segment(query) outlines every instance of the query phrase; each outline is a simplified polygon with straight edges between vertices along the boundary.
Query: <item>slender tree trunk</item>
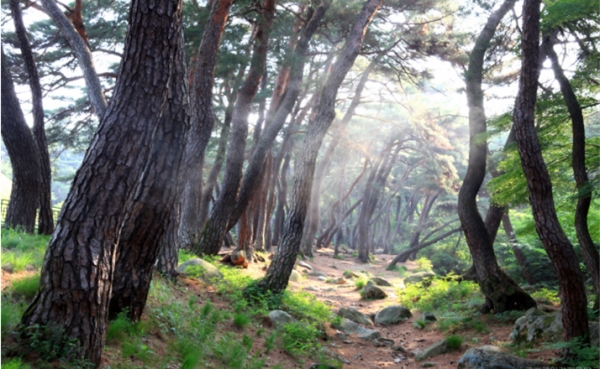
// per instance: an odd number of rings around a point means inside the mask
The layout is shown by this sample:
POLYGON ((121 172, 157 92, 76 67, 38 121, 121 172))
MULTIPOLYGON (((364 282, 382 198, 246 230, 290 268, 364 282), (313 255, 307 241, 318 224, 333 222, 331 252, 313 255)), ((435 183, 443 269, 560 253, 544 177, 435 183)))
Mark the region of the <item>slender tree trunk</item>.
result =
POLYGON ((536 283, 529 270, 529 265, 527 261, 526 256, 519 246, 517 238, 511 223, 509 215, 507 210, 502 217, 502 221, 503 227, 516 260, 521 268, 524 277, 528 284, 532 286, 536 283))
POLYGON ((33 58, 33 54, 31 48, 26 32, 18 0, 10 0, 9 2, 22 55, 28 75, 30 87, 32 94, 33 117, 34 119, 33 134, 35 139, 39 155, 40 173, 40 188, 38 222, 38 233, 47 235, 52 234, 54 227, 51 199, 51 169, 47 143, 44 126, 44 115, 42 89, 40 83, 37 67, 33 58))
MULTIPOLYGON (((257 92, 265 70, 269 36, 271 31, 275 8, 275 0, 266 0, 260 8, 260 16, 249 72, 237 96, 235 109, 233 114, 231 136, 227 153, 225 173, 221 193, 216 202, 197 242, 193 242, 191 250, 198 255, 216 255, 219 251, 228 228, 229 220, 237 199, 241 184, 245 150, 248 131, 248 118, 253 100, 257 92)), ((231 227, 236 223, 232 222, 231 227)))
POLYGON ((182 197, 182 207, 179 233, 184 247, 187 247, 197 239, 201 228, 200 217, 200 204, 202 196, 202 182, 205 150, 210 138, 214 122, 213 99, 214 72, 218 51, 225 25, 227 21, 232 0, 215 0, 210 13, 197 54, 196 63, 193 67, 194 71, 190 98, 192 106, 191 129, 186 146, 184 161, 187 174, 184 181, 185 187, 182 197))
POLYGON ((40 180, 39 157, 33 136, 27 124, 14 88, 13 82, 5 58, 4 52, 2 47, 1 62, 1 135, 8 152, 13 172, 12 189, 4 227, 11 228, 30 233, 34 232, 35 221, 40 189, 40 180))
POLYGON ((282 241, 264 279, 259 282, 259 288, 277 294, 281 293, 286 287, 299 250, 314 175, 316 158, 323 139, 335 116, 335 102, 338 90, 347 73, 354 63, 362 44, 369 24, 384 0, 367 0, 354 24, 346 42, 345 49, 333 68, 322 91, 319 104, 314 118, 309 125, 302 152, 297 161, 290 215, 286 224, 282 241))
POLYGON ((284 221, 285 215, 285 211, 284 207, 287 201, 287 175, 291 158, 291 154, 289 152, 285 157, 279 178, 280 182, 278 192, 278 203, 274 223, 275 229, 274 227, 273 245, 279 245, 281 235, 283 231, 284 221))
POLYGON ((148 178, 152 173, 142 176, 152 150, 154 133, 162 118, 168 97, 168 89, 179 50, 182 33, 181 2, 174 0, 164 0, 150 4, 144 1, 132 2, 129 18, 129 24, 119 76, 113 99, 92 141, 66 200, 54 234, 49 244, 41 274, 39 291, 24 314, 21 323, 21 331, 26 338, 41 326, 53 325, 52 331, 61 333, 78 344, 66 348, 74 355, 99 365, 106 334, 106 324, 116 258, 116 246, 119 242, 122 226, 136 206, 135 199, 149 188, 148 178))
POLYGON ((93 61, 93 56, 84 38, 78 33, 73 24, 60 9, 54 0, 41 0, 43 7, 53 20, 71 47, 76 56, 86 84, 88 96, 95 113, 99 120, 102 120, 108 107, 93 61))
POLYGON ((514 0, 506 0, 489 18, 484 28, 477 39, 469 60, 469 65, 466 75, 466 87, 469 110, 470 142, 469 149, 469 166, 459 193, 458 212, 470 252, 472 256, 478 283, 486 298, 486 303, 482 310, 493 309, 496 314, 509 310, 525 310, 536 305, 535 301, 512 280, 499 266, 494 252, 492 239, 477 209, 476 198, 486 172, 487 145, 477 143, 477 139, 486 133, 486 121, 483 103, 483 94, 481 86, 484 56, 497 27, 503 17, 514 4, 514 0))
POLYGON ((569 341, 578 337, 582 339, 584 343, 589 342, 589 332, 586 295, 582 277, 574 250, 563 231, 556 215, 553 198, 551 180, 543 159, 540 145, 535 128, 534 121, 539 71, 539 42, 540 0, 525 0, 523 7, 523 20, 522 61, 518 95, 516 99, 513 119, 517 143, 523 169, 528 184, 529 196, 537 232, 555 268, 559 282, 559 292, 562 303, 562 320, 564 328, 564 340, 569 341))
POLYGON ((585 164, 585 131, 584 120, 581 107, 570 83, 565 75, 559 62, 558 57, 553 48, 553 43, 552 36, 546 36, 542 45, 545 46, 545 51, 552 63, 555 79, 559 82, 560 88, 571 118, 572 124, 573 147, 572 160, 572 165, 577 188, 579 192, 575 214, 575 218, 574 222, 578 240, 583 254, 586 267, 592 277, 596 294, 600 296, 600 260, 598 251, 591 237, 588 227, 588 214, 591 203, 591 187, 589 184, 587 172, 585 164))

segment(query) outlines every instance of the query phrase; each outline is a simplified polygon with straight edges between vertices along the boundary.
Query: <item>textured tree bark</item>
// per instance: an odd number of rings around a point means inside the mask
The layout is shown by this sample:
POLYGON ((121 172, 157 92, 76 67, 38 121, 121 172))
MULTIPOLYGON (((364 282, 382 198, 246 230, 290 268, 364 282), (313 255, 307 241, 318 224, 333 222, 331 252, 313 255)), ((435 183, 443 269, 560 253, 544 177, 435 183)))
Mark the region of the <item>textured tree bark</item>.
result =
POLYGON ((563 231, 556 215, 553 198, 551 180, 543 159, 540 145, 534 125, 535 109, 539 72, 539 64, 540 0, 524 0, 523 12, 522 66, 520 76, 519 91, 516 99, 513 118, 517 144, 524 173, 526 177, 536 230, 555 268, 559 281, 559 292, 562 304, 562 318, 565 342, 580 337, 584 343, 589 342, 589 331, 586 295, 582 276, 579 270, 577 259, 573 248, 563 231))
POLYGON ((374 59, 365 70, 357 86, 351 103, 339 124, 334 124, 335 133, 324 154, 316 170, 309 208, 309 212, 303 234, 303 239, 301 243, 301 253, 305 256, 312 257, 312 249, 313 241, 316 235, 318 227, 320 223, 319 200, 324 175, 332 160, 336 149, 345 134, 346 129, 360 103, 361 96, 370 74, 379 59, 374 59))
POLYGON ((130 5, 129 24, 119 76, 113 99, 92 141, 66 200, 54 234, 49 244, 41 274, 39 291, 24 314, 21 323, 21 332, 26 337, 39 326, 51 325, 78 344, 68 348, 73 356, 82 357, 99 366, 106 333, 106 324, 116 258, 116 249, 123 225, 131 212, 137 210, 135 201, 147 188, 147 177, 142 176, 153 146, 154 132, 161 121, 168 98, 168 90, 182 34, 181 2, 177 0, 163 0, 150 4, 145 1, 135 1, 130 5))
MULTIPOLYGON (((109 309, 109 317, 115 317, 121 312, 126 310, 129 318, 135 322, 139 321, 144 309, 156 260, 159 254, 161 245, 165 247, 175 229, 166 230, 171 227, 171 217, 183 188, 181 166, 185 149, 186 135, 190 127, 190 110, 183 40, 183 34, 171 41, 179 44, 170 81, 169 92, 162 117, 154 134, 152 150, 141 179, 135 191, 134 205, 124 222, 117 250, 116 265, 113 279, 112 292, 109 309)), ((165 250, 172 258, 173 250, 165 250)))
POLYGON ((34 232, 35 221, 40 189, 40 180, 39 157, 33 136, 27 124, 14 88, 13 82, 5 58, 4 52, 2 47, 1 60, 1 135, 8 152, 13 172, 12 188, 9 206, 7 212, 4 227, 12 228, 30 233, 34 232))
POLYGON ((240 188, 248 129, 248 118, 253 100, 257 92, 265 70, 269 36, 272 26, 275 7, 275 0, 266 0, 259 10, 260 16, 249 72, 237 96, 235 108, 232 119, 231 137, 228 145, 225 173, 220 195, 216 201, 208 219, 197 242, 192 243, 191 250, 198 255, 216 255, 219 251, 228 228, 229 220, 237 199, 240 188))
POLYGON ((279 177, 280 184, 279 182, 277 197, 278 196, 277 202, 277 206, 274 223, 274 227, 272 245, 279 245, 281 236, 283 232, 284 223, 285 219, 285 205, 287 201, 287 191, 288 187, 287 180, 287 175, 291 158, 291 153, 288 153, 285 157, 281 170, 281 173, 279 177))
POLYGON ((157 271, 163 276, 169 279, 173 279, 178 276, 177 268, 178 266, 178 254, 179 248, 178 235, 181 201, 175 201, 174 208, 171 214, 169 222, 166 226, 165 232, 160 240, 159 251, 157 259, 157 271))
POLYGON ((573 150, 572 157, 572 165, 577 188, 580 192, 578 197, 574 222, 578 240, 583 254, 586 267, 592 277, 596 294, 600 296, 600 259, 598 251, 595 246, 588 229, 588 214, 591 203, 591 188, 589 188, 588 176, 585 163, 585 132, 584 119, 580 105, 571 85, 564 73, 560 64, 556 53, 553 48, 553 43, 552 36, 545 36, 543 44, 546 54, 551 61, 555 77, 558 82, 572 121, 573 150))
POLYGON ((304 143, 302 153, 297 160, 290 215, 286 223, 282 241, 278 251, 268 269, 265 278, 258 283, 258 288, 267 291, 277 294, 281 293, 286 287, 295 261, 298 254, 314 175, 316 158, 323 139, 335 116, 335 102, 338 90, 347 73, 352 66, 362 45, 367 28, 383 0, 368 0, 364 5, 354 24, 346 42, 345 48, 328 77, 320 97, 315 116, 310 122, 304 143))
POLYGON ((73 50, 76 56, 84 77, 86 84, 88 95, 92 106, 98 119, 102 120, 106 112, 108 105, 105 99, 101 84, 93 63, 93 56, 84 39, 80 35, 71 22, 60 9, 54 0, 42 0, 42 5, 46 11, 51 17, 73 50))
POLYGON ((477 144, 477 139, 486 133, 486 122, 481 85, 484 56, 497 27, 502 18, 514 4, 514 0, 506 0, 489 18, 484 28, 477 39, 469 60, 469 65, 466 75, 466 87, 469 110, 470 141, 469 150, 469 165, 459 194, 458 207, 458 213, 469 249, 472 256, 478 283, 486 298, 486 303, 483 311, 492 308, 496 314, 508 310, 525 310, 536 305, 535 301, 512 280, 498 265, 494 251, 491 237, 477 209, 476 198, 486 172, 487 144, 477 144))
POLYGON ((38 218, 38 233, 47 235, 52 234, 54 227, 51 199, 51 169, 46 137, 44 127, 44 115, 42 89, 40 84, 38 71, 34 60, 33 55, 24 24, 18 0, 10 0, 9 3, 23 59, 27 70, 32 97, 33 114, 34 120, 33 133, 39 155, 40 173, 39 177, 40 183, 39 209, 38 218))
POLYGON ((194 242, 197 238, 201 228, 200 217, 200 210, 202 195, 202 181, 205 150, 210 138, 214 123, 213 98, 214 71, 221 39, 233 0, 219 0, 214 2, 198 50, 194 71, 190 99, 192 108, 191 129, 186 146, 184 161, 187 174, 184 180, 185 184, 182 205, 180 227, 181 238, 185 247, 194 242))

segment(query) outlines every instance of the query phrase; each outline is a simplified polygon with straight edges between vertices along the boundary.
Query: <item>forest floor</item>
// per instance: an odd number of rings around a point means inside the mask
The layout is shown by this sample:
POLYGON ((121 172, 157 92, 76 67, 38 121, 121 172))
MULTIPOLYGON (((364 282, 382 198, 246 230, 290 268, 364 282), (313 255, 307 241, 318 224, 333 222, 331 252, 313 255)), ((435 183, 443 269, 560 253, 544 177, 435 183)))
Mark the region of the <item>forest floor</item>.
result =
MULTIPOLYGON (((103 355, 104 368, 226 368, 234 367, 255 368, 263 367, 280 368, 309 368, 318 361, 315 355, 293 356, 280 344, 271 350, 265 350, 274 330, 267 317, 253 316, 253 322, 241 328, 232 322, 236 302, 225 291, 194 278, 180 277, 176 283, 170 283, 158 278, 151 291, 146 311, 142 320, 143 328, 137 329, 137 336, 129 331, 131 344, 115 338, 108 340, 103 355), (191 339, 182 332, 196 324, 185 320, 198 315, 209 304, 213 312, 228 312, 216 321, 210 354, 191 366, 185 366, 185 343, 167 337, 162 327, 169 322, 176 338, 178 328, 186 341, 191 339), (238 342, 249 342, 247 351, 243 351, 245 363, 238 365, 227 351, 234 351, 238 342), (184 312, 188 306, 194 315, 184 312), (178 323, 177 317, 184 321, 178 323), (217 343, 223 343, 219 349, 217 343)), ((492 344, 516 355, 549 362, 557 353, 551 350, 516 349, 511 346, 508 338, 518 314, 499 319, 493 315, 478 316, 479 325, 441 324, 444 320, 443 316, 435 323, 419 329, 415 321, 421 318, 421 312, 411 308, 412 318, 399 324, 387 327, 376 324, 374 328, 381 333, 381 337, 394 340, 395 345, 407 349, 404 354, 389 347, 378 347, 372 342, 350 335, 344 339, 339 337, 336 330, 326 324, 326 338, 321 337, 314 343, 325 349, 329 356, 339 358, 344 368, 421 368, 423 363, 415 361, 414 354, 451 335, 458 335, 464 339, 460 349, 424 360, 435 364, 435 368, 456 368, 460 358, 468 348, 492 344)), ((316 271, 324 273, 331 279, 344 276, 345 270, 359 274, 367 272, 371 275, 383 278, 391 283, 393 287, 383 287, 389 296, 381 300, 362 300, 352 278, 344 284, 330 284, 304 272, 305 267, 295 266, 303 276, 299 282, 290 282, 288 290, 308 292, 334 312, 343 307, 353 307, 366 314, 375 314, 386 306, 403 304, 397 293, 404 284, 399 272, 385 270, 393 255, 375 255, 373 262, 369 264, 358 263, 351 255, 346 254, 343 259, 333 258, 333 250, 325 249, 316 252, 313 259, 304 261, 316 271)), ((5 298, 14 282, 39 274, 39 270, 27 270, 11 273, 2 269, 3 315, 5 319, 5 298)), ((265 275, 267 262, 252 263, 248 269, 235 269, 234 272, 257 279, 265 275)), ((65 368, 64 363, 55 362, 39 367, 38 357, 32 353, 33 359, 21 351, 20 355, 35 368, 65 368)), ((13 338, 6 336, 3 320, 2 357, 9 351, 13 338)), ((400 263, 410 272, 418 268, 414 262, 400 263)), ((20 300, 21 307, 27 304, 20 300)))

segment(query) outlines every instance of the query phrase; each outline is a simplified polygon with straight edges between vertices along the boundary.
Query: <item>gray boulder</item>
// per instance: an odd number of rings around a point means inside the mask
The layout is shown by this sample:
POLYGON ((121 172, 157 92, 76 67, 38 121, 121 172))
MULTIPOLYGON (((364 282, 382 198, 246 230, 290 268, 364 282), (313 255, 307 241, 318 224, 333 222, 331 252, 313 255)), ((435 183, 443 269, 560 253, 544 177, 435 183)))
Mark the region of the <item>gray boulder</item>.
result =
POLYGON ((296 319, 286 312, 281 310, 274 310, 270 312, 269 311, 268 316, 271 322, 274 326, 278 328, 281 327, 286 324, 292 323, 297 321, 296 319))
POLYGON ((354 308, 347 308, 343 307, 339 309, 338 315, 344 318, 346 318, 358 324, 362 324, 366 326, 373 326, 373 322, 367 315, 359 311, 354 308))
POLYGON ((410 310, 400 305, 394 305, 385 308, 378 312, 375 317, 375 322, 387 326, 400 323, 412 317, 410 310))
POLYGON ((358 332, 359 325, 352 321, 346 318, 342 318, 342 320, 340 324, 332 323, 331 326, 332 328, 337 329, 347 334, 353 334, 358 332))
POLYGON ((302 276, 298 271, 294 270, 292 270, 289 280, 290 281, 294 282, 298 282, 302 281, 302 276))
POLYGON ((358 332, 357 333, 359 338, 370 341, 378 340, 381 336, 380 332, 375 330, 367 329, 359 326, 358 332))
POLYGON ((458 362, 458 369, 512 369, 535 368, 550 368, 549 364, 543 362, 525 359, 501 352, 499 348, 495 346, 482 346, 480 347, 468 349, 458 362))
MULTIPOLYGON (((509 337, 510 340, 517 344, 533 342, 542 339, 547 342, 557 342, 562 341, 563 330, 562 317, 562 313, 558 311, 547 313, 542 312, 535 308, 531 308, 520 318, 516 320, 514 328, 509 337)), ((590 322, 590 336, 593 346, 599 346, 599 326, 598 322, 590 322)))
POLYGON ((364 299, 383 299, 387 297, 387 294, 384 290, 377 286, 372 283, 374 282, 369 281, 364 288, 363 291, 362 295, 364 299))
POLYGON ((178 273, 185 275, 189 275, 191 271, 199 272, 199 277, 206 282, 209 283, 217 281, 221 281, 224 277, 218 268, 206 261, 202 259, 198 258, 193 258, 181 264, 177 269, 178 273))
POLYGON ((327 275, 325 273, 313 270, 308 273, 309 276, 323 277, 327 277, 327 275))
POLYGON ((448 345, 445 339, 435 343, 418 354, 416 355, 415 360, 417 361, 421 361, 425 359, 445 353, 449 351, 448 345))
POLYGON ((427 272, 423 272, 415 273, 405 278, 404 281, 405 284, 412 283, 419 283, 424 281, 428 279, 433 279, 431 278, 435 277, 435 273, 431 271, 425 271, 427 272))
POLYGON ((384 279, 380 277, 374 277, 370 279, 378 286, 392 286, 391 283, 384 279))

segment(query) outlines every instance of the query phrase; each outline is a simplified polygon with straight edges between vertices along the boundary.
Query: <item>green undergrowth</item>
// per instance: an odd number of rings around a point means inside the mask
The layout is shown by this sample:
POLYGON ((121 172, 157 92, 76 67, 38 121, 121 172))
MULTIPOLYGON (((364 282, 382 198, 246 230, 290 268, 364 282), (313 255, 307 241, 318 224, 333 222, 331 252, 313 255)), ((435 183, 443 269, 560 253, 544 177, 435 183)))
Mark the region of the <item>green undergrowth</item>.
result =
POLYGON ((2 247, 1 262, 2 266, 9 264, 13 272, 17 272, 25 270, 28 266, 32 266, 36 269, 40 269, 43 263, 45 251, 51 236, 45 235, 28 234, 9 229, 2 229, 1 234, 1 243, 2 247))
POLYGON ((411 284, 407 284, 405 289, 397 289, 398 299, 401 304, 410 309, 415 309, 423 312, 428 311, 440 313, 448 313, 457 312, 474 311, 484 303, 484 296, 479 292, 479 287, 476 283, 467 281, 460 282, 435 278, 429 285, 425 286, 421 283, 411 284))

